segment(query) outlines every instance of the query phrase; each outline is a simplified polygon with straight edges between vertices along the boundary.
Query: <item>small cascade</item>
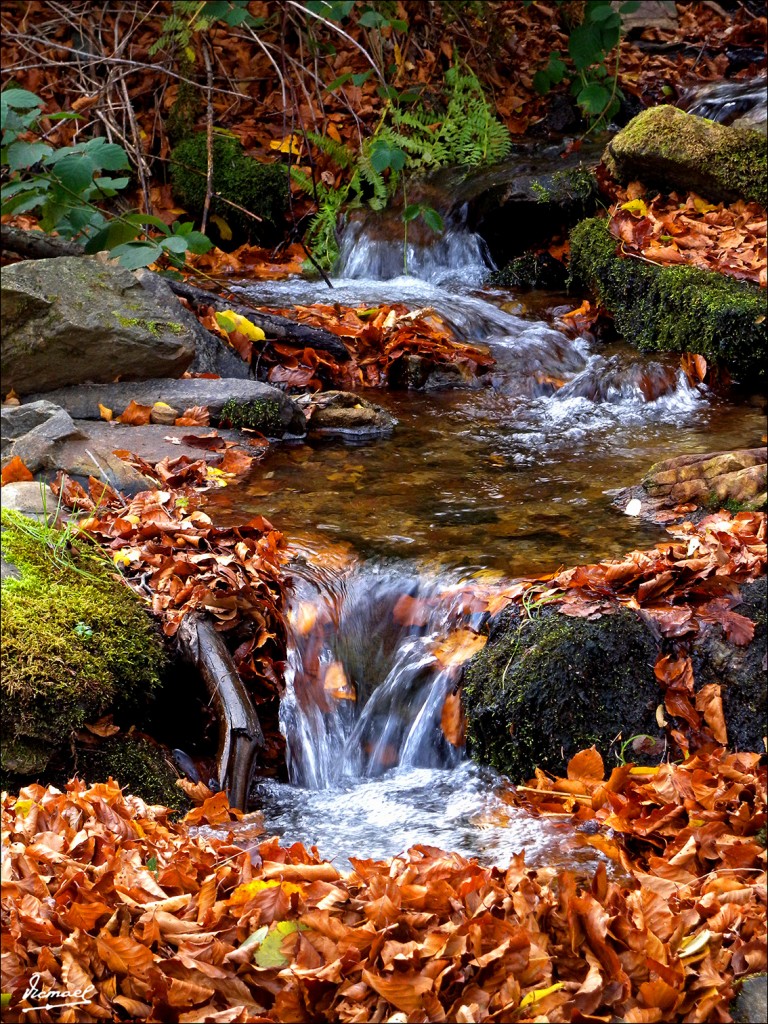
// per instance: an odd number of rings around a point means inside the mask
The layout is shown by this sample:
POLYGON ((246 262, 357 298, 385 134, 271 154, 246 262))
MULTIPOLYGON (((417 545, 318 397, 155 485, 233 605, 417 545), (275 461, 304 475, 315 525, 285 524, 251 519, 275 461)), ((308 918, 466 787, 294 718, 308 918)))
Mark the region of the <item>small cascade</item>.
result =
POLYGON ((691 89, 682 97, 680 105, 689 113, 704 117, 717 122, 729 124, 735 120, 743 118, 755 127, 765 125, 768 102, 766 95, 766 79, 764 75, 756 78, 705 83, 691 89))
POLYGON ((443 230, 438 236, 417 220, 406 225, 396 212, 351 220, 345 227, 341 238, 339 259, 335 271, 339 277, 353 279, 366 278, 387 281, 402 275, 409 275, 437 285, 444 285, 456 280, 478 285, 494 266, 483 238, 467 227, 465 206, 446 217, 443 230))
POLYGON ((460 610, 449 600, 436 600, 446 581, 409 576, 402 569, 375 564, 355 567, 333 579, 308 567, 297 567, 293 580, 295 594, 289 616, 291 639, 285 694, 281 706, 281 726, 286 738, 289 778, 293 784, 310 789, 329 789, 363 778, 374 778, 395 767, 450 768, 459 762, 463 750, 448 743, 439 724, 445 699, 455 681, 455 675, 441 668, 432 650, 433 643, 461 620, 460 610))

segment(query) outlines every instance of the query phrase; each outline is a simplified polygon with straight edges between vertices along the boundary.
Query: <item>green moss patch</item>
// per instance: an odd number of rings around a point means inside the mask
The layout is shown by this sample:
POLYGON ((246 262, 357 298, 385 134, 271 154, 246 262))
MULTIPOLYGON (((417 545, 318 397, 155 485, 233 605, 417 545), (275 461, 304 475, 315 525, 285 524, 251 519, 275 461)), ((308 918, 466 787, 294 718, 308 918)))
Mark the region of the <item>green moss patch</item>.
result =
MULTIPOLYGON (((213 143, 213 194, 210 212, 225 221, 236 235, 263 244, 272 244, 283 237, 282 219, 288 203, 288 179, 286 170, 281 164, 264 164, 246 156, 239 140, 227 135, 215 135, 213 143), (257 221, 228 203, 233 203, 261 219, 257 221)), ((171 180, 174 196, 193 216, 200 217, 205 203, 207 164, 207 139, 205 133, 198 133, 179 143, 171 153, 171 180)))
MULTIPOLYGON (((142 706, 158 687, 167 661, 160 633, 134 594, 117 578, 109 563, 79 541, 54 562, 50 545, 25 531, 25 519, 16 512, 2 511, 2 543, 4 556, 18 568, 21 578, 6 578, 2 585, 2 694, 6 712, 3 769, 14 774, 37 774, 70 745, 73 732, 109 713, 129 712, 142 706)), ((46 527, 38 527, 44 538, 46 527)))
POLYGON ((569 759, 579 750, 594 744, 609 764, 611 750, 616 751, 623 741, 637 734, 661 736, 654 714, 661 695, 652 670, 657 653, 656 643, 636 615, 625 609, 592 622, 570 618, 548 608, 535 619, 501 618, 483 651, 468 666, 465 675, 464 702, 468 720, 468 742, 472 757, 509 775, 516 782, 530 777, 536 767, 563 775, 569 759))
POLYGON ((766 339, 765 292, 757 286, 725 277, 716 273, 683 266, 661 267, 618 255, 616 240, 610 235, 606 220, 588 219, 576 226, 570 236, 571 251, 570 270, 573 282, 592 290, 614 319, 617 329, 629 343, 644 351, 693 351, 711 361, 722 360, 737 378, 754 382, 765 379, 766 339))
POLYGON ((285 425, 282 420, 281 407, 279 401, 267 399, 259 399, 252 401, 239 401, 229 398, 222 408, 219 420, 220 424, 239 429, 246 428, 258 431, 269 437, 281 437, 285 431, 285 425))
POLYGON ((165 749, 143 738, 127 735, 111 737, 95 748, 78 748, 78 774, 88 782, 102 782, 111 776, 129 793, 137 795, 151 804, 161 804, 179 811, 188 809, 190 804, 184 793, 175 783, 179 775, 170 761, 165 749))

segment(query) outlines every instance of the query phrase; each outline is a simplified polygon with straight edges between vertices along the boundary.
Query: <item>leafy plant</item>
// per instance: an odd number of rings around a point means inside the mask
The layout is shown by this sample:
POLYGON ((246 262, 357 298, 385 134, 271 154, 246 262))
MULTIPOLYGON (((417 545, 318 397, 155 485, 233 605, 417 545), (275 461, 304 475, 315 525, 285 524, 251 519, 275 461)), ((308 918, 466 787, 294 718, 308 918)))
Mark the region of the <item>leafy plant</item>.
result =
MULTIPOLYGON (((357 153, 331 138, 308 132, 307 139, 342 169, 351 172, 349 181, 337 189, 314 180, 304 171, 294 167, 290 170, 295 183, 316 198, 318 210, 309 227, 305 240, 322 266, 331 268, 338 255, 336 228, 339 215, 344 208, 367 206, 373 210, 383 210, 397 193, 404 175, 419 175, 447 166, 474 167, 499 161, 508 153, 511 143, 508 129, 494 114, 477 78, 470 70, 454 66, 445 73, 447 100, 443 112, 421 104, 408 108, 390 102, 372 136, 365 140, 357 153)), ((405 225, 419 216, 435 231, 443 231, 442 219, 437 211, 423 204, 406 205, 403 216, 405 225)))
MULTIPOLYGON (((2 129, 0 160, 4 182, 0 196, 0 212, 5 215, 35 211, 39 214, 41 228, 48 232, 56 232, 65 239, 83 241, 87 254, 107 250, 126 267, 132 269, 148 265, 165 256, 171 265, 181 265, 185 252, 204 253, 212 244, 206 236, 193 230, 193 224, 176 222, 170 228, 157 216, 136 212, 108 215, 96 204, 116 196, 132 181, 128 173, 114 177, 110 172, 129 171, 130 163, 123 147, 100 137, 68 146, 55 147, 47 143, 40 123, 43 101, 28 90, 9 88, 0 93, 0 125, 2 129), (160 230, 160 237, 149 237, 148 227, 160 230)), ((77 113, 64 112, 47 116, 52 120, 76 118, 77 113)))
POLYGON ((583 21, 570 30, 567 57, 555 50, 550 54, 546 65, 535 73, 533 85, 541 95, 548 93, 552 87, 567 79, 570 83, 570 91, 582 113, 590 124, 589 130, 604 126, 618 111, 623 94, 618 85, 618 71, 621 31, 621 15, 630 13, 639 7, 639 0, 625 0, 616 11, 609 0, 586 0, 583 21), (607 59, 615 48, 616 54, 613 66, 608 66, 607 59))

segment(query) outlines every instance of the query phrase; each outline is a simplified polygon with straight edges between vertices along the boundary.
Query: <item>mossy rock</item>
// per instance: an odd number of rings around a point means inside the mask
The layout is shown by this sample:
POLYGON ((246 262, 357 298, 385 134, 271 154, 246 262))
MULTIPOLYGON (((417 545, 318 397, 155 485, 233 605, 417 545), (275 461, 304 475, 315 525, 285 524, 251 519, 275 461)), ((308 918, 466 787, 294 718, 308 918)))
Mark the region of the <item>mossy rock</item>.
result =
MULTIPOLYGON (((253 242, 268 245, 281 240, 284 233, 283 218, 288 202, 288 176, 285 168, 279 164, 264 164, 245 155, 240 141, 230 136, 216 134, 213 141, 213 194, 210 212, 223 220, 231 227, 235 241, 247 238, 253 242), (229 200, 260 218, 255 220, 223 200, 229 200)), ((207 140, 205 133, 198 133, 180 142, 171 152, 171 182, 174 196, 195 218, 202 215, 206 196, 207 140)))
POLYGON ((644 110, 613 138, 604 152, 603 161, 611 175, 623 182, 636 179, 655 185, 667 192, 677 189, 692 190, 710 199, 727 201, 745 199, 765 205, 768 180, 766 171, 768 143, 765 134, 750 128, 726 126, 667 105, 644 110))
POLYGON ((659 648, 648 630, 633 612, 623 609, 594 621, 570 618, 552 609, 544 609, 538 617, 500 616, 483 651, 472 660, 465 671, 464 702, 467 715, 469 749, 474 759, 491 765, 519 783, 532 776, 535 767, 563 775, 569 759, 579 750, 595 745, 608 765, 616 764, 621 743, 640 733, 663 740, 654 712, 662 698, 653 670, 659 648))
POLYGON ((538 288, 560 290, 566 287, 566 270, 564 264, 546 252, 535 253, 529 252, 508 262, 505 267, 490 274, 486 282, 490 285, 525 290, 538 288))
POLYGON ((754 383, 765 379, 767 321, 765 315, 765 291, 756 285, 737 281, 716 273, 683 266, 660 267, 618 255, 616 240, 611 236, 606 220, 588 219, 576 226, 570 234, 570 272, 574 283, 592 290, 613 318, 617 329, 629 343, 643 351, 694 351, 711 362, 724 361, 736 378, 754 383))
POLYGON ((126 792, 136 795, 150 804, 161 804, 179 811, 189 809, 190 803, 184 793, 176 784, 179 774, 173 766, 164 748, 144 738, 128 735, 109 738, 93 748, 77 748, 77 770, 79 775, 90 783, 102 782, 112 776, 126 792))
POLYGON ((283 422, 281 405, 278 401, 269 399, 258 399, 251 401, 239 401, 233 398, 227 401, 222 407, 219 419, 220 424, 239 429, 245 428, 257 431, 268 437, 281 437, 285 432, 285 426, 283 422))
POLYGON ((115 575, 114 568, 83 541, 75 541, 54 560, 53 542, 56 532, 17 513, 2 510, 2 546, 4 555, 20 573, 2 581, 2 696, 6 711, 2 764, 4 774, 39 777, 49 763, 68 756, 74 732, 108 714, 135 714, 160 686, 167 659, 160 631, 132 592, 115 575))

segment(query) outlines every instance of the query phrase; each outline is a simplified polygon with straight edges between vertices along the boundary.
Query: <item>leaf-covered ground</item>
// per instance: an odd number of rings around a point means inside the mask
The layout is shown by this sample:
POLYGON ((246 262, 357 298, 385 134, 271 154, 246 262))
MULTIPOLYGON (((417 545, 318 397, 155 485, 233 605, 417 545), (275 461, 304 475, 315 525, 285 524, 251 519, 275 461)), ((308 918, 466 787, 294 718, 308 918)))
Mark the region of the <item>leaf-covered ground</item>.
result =
POLYGON ((737 980, 766 968, 765 773, 758 754, 730 754, 717 750, 655 769, 615 768, 606 781, 601 759, 593 749, 575 755, 564 780, 542 774, 507 800, 537 815, 556 815, 576 826, 583 842, 603 855, 592 877, 526 867, 523 851, 502 871, 423 845, 389 861, 354 860, 348 874, 297 843, 285 849, 274 837, 244 850, 225 838, 226 823, 239 817, 218 793, 176 825, 160 810, 122 793, 116 783, 70 782, 65 793, 36 784, 3 799, 3 991, 10 994, 8 1022, 126 1020, 221 1022, 405 1021, 409 1022, 654 1021, 727 1022, 737 980), (43 1011, 34 993, 24 999, 34 975, 36 992, 79 990, 86 998, 77 1008, 43 1011), (215 824, 213 836, 199 826, 215 824))

